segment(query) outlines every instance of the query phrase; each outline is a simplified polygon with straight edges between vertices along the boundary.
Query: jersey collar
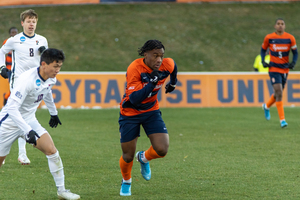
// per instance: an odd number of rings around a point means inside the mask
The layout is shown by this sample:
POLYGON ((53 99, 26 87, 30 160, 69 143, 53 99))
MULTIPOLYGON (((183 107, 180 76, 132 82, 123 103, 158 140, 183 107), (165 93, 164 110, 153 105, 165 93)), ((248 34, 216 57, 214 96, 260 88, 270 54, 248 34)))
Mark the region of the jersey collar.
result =
POLYGON ((31 38, 35 37, 35 33, 33 36, 30 36, 26 35, 23 31, 23 35, 29 38, 31 38))
POLYGON ((40 75, 39 71, 40 67, 38 67, 37 70, 38 75, 43 82, 47 81, 46 80, 45 81, 41 75, 40 75))

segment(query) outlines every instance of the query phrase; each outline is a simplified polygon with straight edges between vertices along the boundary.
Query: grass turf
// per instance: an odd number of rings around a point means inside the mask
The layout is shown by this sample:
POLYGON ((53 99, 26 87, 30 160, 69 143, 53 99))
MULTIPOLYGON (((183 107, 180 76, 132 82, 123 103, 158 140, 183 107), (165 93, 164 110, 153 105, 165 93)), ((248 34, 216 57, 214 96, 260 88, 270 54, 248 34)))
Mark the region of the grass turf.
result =
MULTIPOLYGON (((231 4, 181 4, 175 3, 119 4, 75 5, 29 7, 36 10, 39 15, 38 26, 36 32, 48 38, 49 46, 56 48, 63 49, 66 55, 66 59, 62 71, 124 71, 133 60, 139 57, 137 51, 148 39, 158 39, 162 41, 166 48, 165 56, 173 58, 177 62, 179 72, 184 71, 253 71, 254 58, 260 53, 261 45, 266 34, 273 32, 275 21, 278 17, 283 17, 286 22, 286 31, 292 34, 299 40, 300 31, 297 17, 300 9, 300 1, 291 3, 268 3, 246 4, 241 3, 231 4)), ((0 9, 0 39, 5 40, 8 36, 8 29, 12 26, 17 26, 21 32, 19 14, 28 7, 6 8, 0 9)))
MULTIPOLYGON (((151 161, 152 177, 151 181, 145 181, 140 174, 138 162, 134 161, 132 173, 133 182, 131 199, 293 199, 300 199, 299 160, 299 122, 298 118, 299 108, 285 108, 286 118, 289 124, 287 128, 281 130, 278 118, 276 108, 271 108, 271 121, 265 121, 261 108, 163 108, 162 113, 170 135, 170 146, 168 155, 164 158, 151 161)), ((81 195, 81 199, 125 199, 119 196, 121 177, 118 161, 121 154, 118 129, 118 109, 106 109, 102 110, 59 110, 59 115, 63 125, 55 129, 48 128, 49 113, 45 110, 38 110, 37 116, 43 126, 50 132, 63 160, 66 180, 66 188, 81 195)), ((5 164, 0 169, 0 189, 1 199, 57 199, 55 185, 47 165, 47 159, 42 153, 28 145, 27 150, 32 163, 28 166, 22 166, 17 163, 17 143, 14 144, 5 164)), ((148 139, 142 131, 137 146, 137 150, 146 150, 150 144, 148 139)))

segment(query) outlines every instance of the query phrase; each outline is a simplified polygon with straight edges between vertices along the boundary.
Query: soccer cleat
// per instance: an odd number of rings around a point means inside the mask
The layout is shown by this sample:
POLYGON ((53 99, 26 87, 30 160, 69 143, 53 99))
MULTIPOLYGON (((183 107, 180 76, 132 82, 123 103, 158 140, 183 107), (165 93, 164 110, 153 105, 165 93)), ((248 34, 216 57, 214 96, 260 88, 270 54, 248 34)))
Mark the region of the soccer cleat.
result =
POLYGON ((144 179, 148 181, 149 180, 151 179, 151 171, 149 162, 145 163, 141 160, 141 156, 144 151, 140 151, 136 153, 136 158, 139 163, 140 161, 141 169, 141 173, 144 179))
POLYGON ((287 122, 284 120, 280 122, 281 124, 281 128, 283 128, 287 127, 288 123, 287 125, 287 122))
POLYGON ((3 166, 5 163, 5 158, 2 163, 3 166))
POLYGON ((120 196, 131 196, 131 183, 127 183, 122 181, 120 192, 120 196))
POLYGON ((62 191, 58 191, 57 194, 59 199, 64 200, 76 200, 80 199, 80 196, 71 192, 69 191, 71 190, 64 190, 62 191))
POLYGON ((270 114, 270 110, 268 109, 266 109, 266 104, 263 104, 262 106, 263 108, 266 120, 270 120, 270 116, 271 118, 270 114))
POLYGON ((26 154, 21 154, 20 156, 19 154, 18 161, 20 163, 22 164, 20 165, 29 165, 30 164, 30 160, 28 158, 26 154))

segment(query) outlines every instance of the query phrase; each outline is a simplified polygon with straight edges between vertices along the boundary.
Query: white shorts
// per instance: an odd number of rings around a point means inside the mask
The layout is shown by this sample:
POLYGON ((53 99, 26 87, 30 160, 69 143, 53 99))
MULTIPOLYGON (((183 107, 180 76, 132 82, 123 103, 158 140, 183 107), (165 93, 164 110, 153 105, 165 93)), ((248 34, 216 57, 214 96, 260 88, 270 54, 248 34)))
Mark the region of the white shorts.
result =
MULTIPOLYGON (((21 129, 16 126, 13 126, 9 128, 5 128, 2 126, 0 126, 0 156, 2 157, 8 155, 10 151, 10 149, 14 141, 21 137, 24 139, 25 139, 24 133, 21 129)), ((47 132, 47 130, 41 126, 37 119, 35 119, 27 124, 40 136, 47 132)))

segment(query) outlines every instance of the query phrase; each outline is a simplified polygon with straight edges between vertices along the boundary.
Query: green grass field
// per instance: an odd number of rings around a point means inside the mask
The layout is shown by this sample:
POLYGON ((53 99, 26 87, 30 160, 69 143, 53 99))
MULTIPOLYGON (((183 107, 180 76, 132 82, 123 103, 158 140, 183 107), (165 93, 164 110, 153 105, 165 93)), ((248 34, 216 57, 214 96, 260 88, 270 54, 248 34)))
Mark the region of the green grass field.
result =
MULTIPOLYGON (((177 62, 179 72, 188 71, 253 71, 254 58, 260 53, 261 45, 266 34, 273 32, 275 21, 278 17, 283 17, 286 22, 286 31, 294 35, 299 44, 300 38, 300 29, 298 17, 300 8, 300 2, 292 3, 269 3, 247 4, 243 3, 229 4, 180 4, 176 3, 112 4, 31 7, 39 14, 39 20, 36 32, 48 38, 49 46, 65 50, 66 58, 62 71, 126 71, 127 67, 134 59, 139 58, 137 51, 148 39, 158 39, 162 41, 166 48, 165 56, 173 58, 177 62)), ((21 30, 19 14, 29 7, 20 8, 0 8, 0 42, 8 37, 8 29, 12 26, 16 26, 21 30)), ((294 70, 300 70, 299 63, 294 70)))
MULTIPOLYGON (((299 132, 299 108, 285 108, 286 118, 289 125, 284 129, 280 128, 276 107, 271 110, 271 121, 265 121, 261 108, 174 108, 162 109, 163 117, 170 135, 170 146, 168 155, 164 158, 151 161, 152 173, 152 179, 147 182, 140 175, 138 162, 134 162, 132 174, 133 178, 132 196, 128 198, 119 196, 121 177, 118 161, 121 154, 118 129, 118 109, 88 110, 59 110, 59 115, 63 125, 55 129, 51 129, 48 125, 49 117, 48 110, 38 110, 37 116, 42 125, 50 132, 63 160, 66 179, 66 187, 81 195, 81 199, 149 199, 153 200, 162 199, 289 199, 300 199, 299 157, 299 145, 300 141, 299 132)), ((0 200, 20 199, 31 199, 42 200, 57 199, 55 184, 49 171, 46 157, 40 152, 28 145, 27 150, 32 163, 28 166, 22 166, 17 163, 17 142, 12 147, 5 164, 0 169, 0 200)), ((150 144, 143 131, 138 142, 137 150, 146 150, 150 144)))

